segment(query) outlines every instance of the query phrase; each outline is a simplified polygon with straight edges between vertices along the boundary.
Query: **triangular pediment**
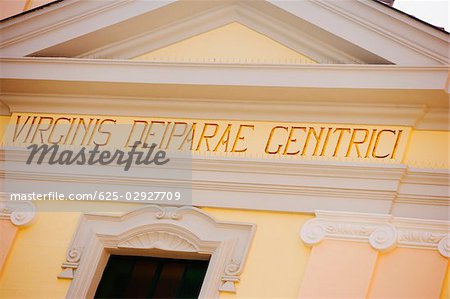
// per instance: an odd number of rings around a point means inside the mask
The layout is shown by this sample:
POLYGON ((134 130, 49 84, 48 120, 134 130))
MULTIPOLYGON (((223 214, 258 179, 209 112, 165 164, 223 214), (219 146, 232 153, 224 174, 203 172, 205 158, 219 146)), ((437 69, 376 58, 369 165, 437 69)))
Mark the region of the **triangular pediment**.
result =
POLYGON ((133 58, 135 60, 161 61, 164 62, 191 62, 202 63, 206 62, 229 63, 254 63, 259 64, 264 63, 285 64, 289 63, 296 64, 313 64, 317 62, 277 42, 270 38, 234 21, 233 23, 218 28, 195 36, 179 42, 133 58))
POLYGON ((170 59, 178 49, 190 44, 191 48, 202 49, 202 58, 186 52, 183 58, 195 60, 201 59, 244 59, 256 61, 271 60, 300 61, 304 63, 316 62, 320 64, 388 64, 411 65, 440 65, 448 63, 448 35, 409 18, 375 1, 237 1, 225 0, 203 1, 91 1, 65 0, 0 23, 0 56, 5 57, 57 57, 115 59, 152 58, 162 57, 170 59), (241 27, 235 39, 229 38, 231 44, 248 33, 253 44, 239 45, 240 55, 219 53, 212 43, 208 53, 201 44, 211 38, 221 44, 219 34, 226 35, 225 31, 235 29, 237 23, 241 27))

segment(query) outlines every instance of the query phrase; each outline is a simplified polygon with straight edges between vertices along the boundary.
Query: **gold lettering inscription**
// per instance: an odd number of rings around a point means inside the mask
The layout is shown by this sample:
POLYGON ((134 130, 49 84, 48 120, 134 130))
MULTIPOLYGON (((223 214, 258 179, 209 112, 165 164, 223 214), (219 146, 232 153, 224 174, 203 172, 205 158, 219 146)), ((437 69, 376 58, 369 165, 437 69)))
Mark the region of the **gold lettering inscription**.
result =
POLYGON ((240 125, 232 148, 232 152, 246 152, 248 147, 237 149, 238 143, 240 141, 245 141, 245 137, 241 135, 242 133, 243 128, 246 128, 254 130, 254 125, 240 125))
POLYGON ((273 151, 270 151, 269 148, 274 134, 276 129, 277 130, 282 129, 288 131, 288 127, 280 126, 277 126, 273 127, 268 138, 265 149, 265 153, 270 154, 278 154, 283 146, 280 144, 278 145, 277 150, 273 151))
POLYGON ((349 125, 344 126, 295 123, 291 124, 280 124, 264 122, 242 123, 238 121, 214 121, 163 119, 132 119, 121 117, 114 118, 108 117, 35 115, 25 114, 13 114, 9 136, 8 142, 27 145, 34 143, 41 143, 80 146, 100 146, 115 145, 119 148, 130 148, 138 141, 143 143, 139 146, 151 146, 154 142, 161 149, 172 151, 186 151, 224 153, 247 153, 261 157, 267 156, 316 157, 335 159, 351 159, 380 160, 380 159, 401 161, 407 142, 410 129, 403 127, 363 126, 349 125))

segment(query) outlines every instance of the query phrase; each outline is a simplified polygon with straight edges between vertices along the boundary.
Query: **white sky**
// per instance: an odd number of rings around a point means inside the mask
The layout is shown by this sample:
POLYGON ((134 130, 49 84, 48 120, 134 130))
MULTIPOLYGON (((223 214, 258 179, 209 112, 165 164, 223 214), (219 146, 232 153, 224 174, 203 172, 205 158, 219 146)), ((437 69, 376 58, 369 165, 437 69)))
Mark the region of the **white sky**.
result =
POLYGON ((396 0, 394 3, 394 7, 418 18, 429 23, 440 27, 444 27, 448 32, 450 29, 450 19, 449 14, 450 4, 450 0, 396 0))

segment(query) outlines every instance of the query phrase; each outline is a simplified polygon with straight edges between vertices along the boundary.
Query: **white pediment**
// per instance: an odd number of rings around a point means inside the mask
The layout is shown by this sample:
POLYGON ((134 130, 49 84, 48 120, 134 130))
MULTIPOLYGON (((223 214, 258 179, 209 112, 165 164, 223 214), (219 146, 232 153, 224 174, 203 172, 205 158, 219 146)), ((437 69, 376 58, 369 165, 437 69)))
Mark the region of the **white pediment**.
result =
POLYGON ((297 52, 237 22, 232 23, 173 44, 133 58, 133 60, 158 61, 165 62, 189 62, 200 63, 211 62, 222 63, 275 64, 315 64, 316 62, 308 57, 297 52))
POLYGON ((342 1, 338 0, 246 1, 241 0, 179 1, 148 1, 132 0, 98 1, 65 0, 0 22, 1 98, 3 113, 19 112, 86 113, 97 111, 113 115, 148 115, 149 111, 155 114, 188 118, 204 118, 204 114, 219 119, 236 119, 287 120, 310 119, 314 122, 396 124, 423 129, 448 129, 448 61, 449 35, 373 0, 342 1), (237 108, 237 100, 241 105, 251 105, 243 109, 237 108))
MULTIPOLYGON (((442 65, 448 62, 448 35, 399 13, 375 1, 321 1, 317 0, 303 1, 117 1, 91 1, 66 0, 0 23, 0 56, 6 57, 42 56, 47 57, 69 57, 115 59, 128 59, 177 47, 180 42, 214 32, 234 22, 278 44, 278 51, 283 47, 287 58, 291 55, 324 64, 388 64, 411 65, 442 65)), ((255 59, 261 58, 255 53, 255 59)))

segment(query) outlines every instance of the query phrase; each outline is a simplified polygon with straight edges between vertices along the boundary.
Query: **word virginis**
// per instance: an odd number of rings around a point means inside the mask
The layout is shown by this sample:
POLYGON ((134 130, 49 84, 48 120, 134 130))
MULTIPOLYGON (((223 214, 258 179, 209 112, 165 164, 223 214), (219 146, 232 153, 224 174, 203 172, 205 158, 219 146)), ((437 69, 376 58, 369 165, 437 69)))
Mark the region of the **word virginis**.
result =
POLYGON ((350 126, 288 125, 270 125, 266 123, 242 124, 235 122, 170 121, 162 120, 132 120, 131 123, 119 124, 115 118, 32 116, 18 115, 16 121, 12 138, 14 142, 28 144, 32 143, 86 146, 95 145, 103 146, 110 144, 120 147, 132 147, 135 142, 142 144, 157 144, 159 149, 180 151, 187 150, 203 152, 242 153, 249 151, 256 154, 279 155, 373 158, 378 159, 395 159, 403 133, 403 129, 369 128, 350 126))

